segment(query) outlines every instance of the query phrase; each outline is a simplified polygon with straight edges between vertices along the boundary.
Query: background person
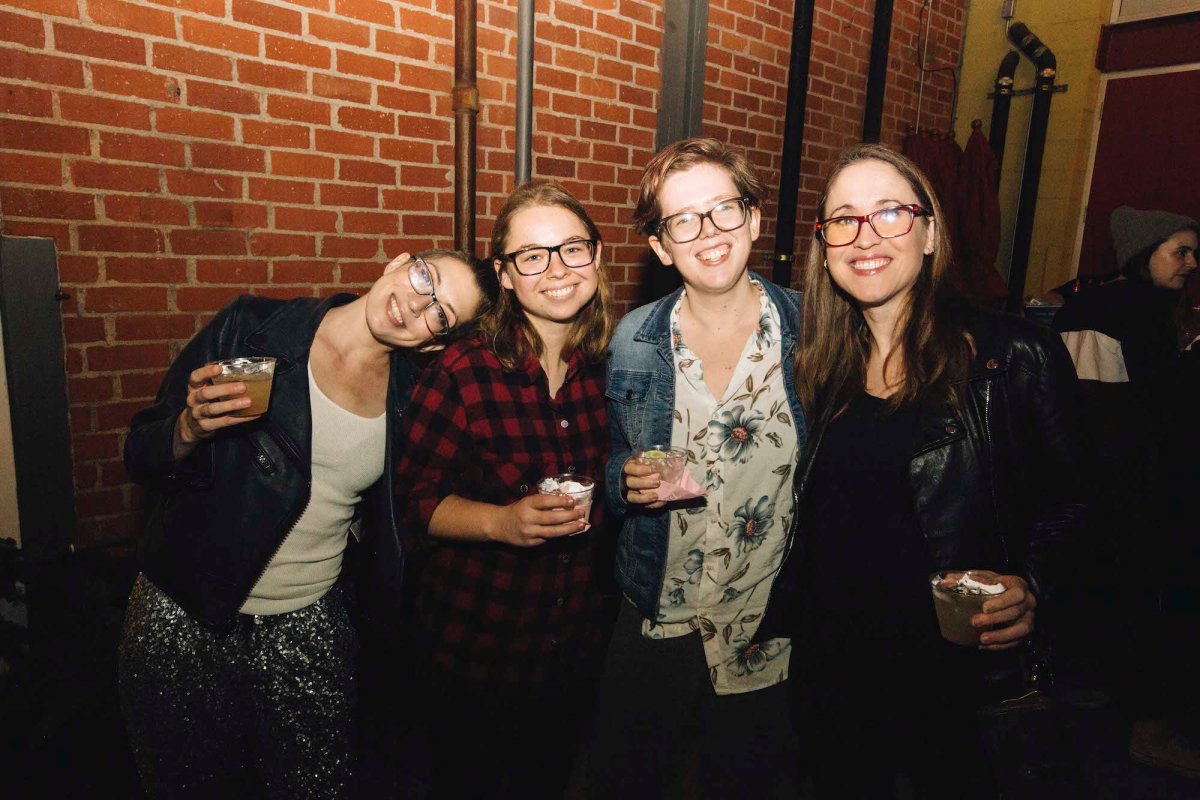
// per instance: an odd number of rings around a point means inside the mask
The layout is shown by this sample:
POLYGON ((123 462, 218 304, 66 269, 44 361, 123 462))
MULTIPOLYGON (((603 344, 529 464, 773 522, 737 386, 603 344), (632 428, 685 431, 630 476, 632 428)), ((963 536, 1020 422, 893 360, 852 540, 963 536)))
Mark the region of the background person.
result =
MULTIPOLYGON (((983 678, 1001 651, 1017 647, 1033 630, 1035 606, 1051 597, 1065 547, 1083 524, 1077 393, 1069 357, 1053 332, 1021 319, 964 306, 949 275, 952 259, 937 199, 924 175, 905 157, 878 145, 861 145, 845 153, 834 166, 818 202, 819 221, 807 261, 797 385, 809 418, 816 421, 798 479, 793 545, 777 583, 790 602, 767 610, 789 612, 793 641, 791 672, 798 726, 819 797, 890 797, 899 771, 907 774, 920 798, 967 790, 974 796, 989 797, 989 773, 974 721, 983 678), (986 630, 977 649, 961 648, 942 639, 935 618, 929 576, 937 570, 991 569, 1005 590, 986 602, 971 623, 986 630)), ((769 636, 778 620, 767 619, 762 625, 769 636)))
POLYGON ((369 551, 390 554, 383 578, 399 583, 400 556, 391 505, 391 473, 384 470, 390 442, 418 369, 402 351, 430 347, 485 308, 489 273, 476 274, 468 256, 456 251, 432 251, 394 259, 366 294, 280 300, 245 295, 229 305, 188 343, 168 371, 154 405, 135 414, 125 445, 125 464, 132 478, 148 484, 154 497, 145 537, 144 567, 130 597, 120 649, 120 700, 148 797, 221 797, 327 798, 348 796, 359 636, 350 623, 345 590, 339 582, 348 535, 355 529, 369 551), (258 417, 235 416, 250 403, 243 383, 212 385, 220 370, 209 361, 253 355, 277 359, 269 409, 258 417))
POLYGON ((776 570, 788 545, 792 506, 791 475, 805 433, 791 368, 798 323, 798 295, 748 272, 752 247, 759 234, 763 186, 745 156, 712 139, 688 139, 669 145, 651 159, 643 174, 635 218, 661 262, 678 270, 684 286, 660 301, 631 312, 620 323, 610 351, 608 399, 612 444, 607 470, 609 503, 621 519, 615 575, 627 602, 622 602, 600 689, 594 746, 589 751, 589 793, 594 797, 769 797, 794 795, 795 787, 779 777, 796 756, 787 715, 786 675, 790 648, 786 637, 751 643, 769 599, 776 570), (656 498, 661 476, 630 458, 633 450, 662 443, 688 450, 689 469, 707 493, 702 501, 664 503, 656 498))
POLYGON ((425 672, 420 679, 433 735, 433 798, 550 798, 562 796, 594 689, 594 679, 607 631, 601 588, 606 524, 601 496, 607 435, 603 364, 612 323, 610 291, 601 260, 603 248, 598 229, 578 200, 555 183, 531 182, 513 191, 498 215, 492 234, 492 261, 503 289, 496 308, 482 321, 480 336, 450 346, 418 382, 395 467, 398 501, 408 527, 424 548, 416 627, 425 672), (539 478, 569 472, 596 479, 595 500, 589 514, 566 497, 537 494, 539 478))
POLYGON ((1198 223, 1193 219, 1168 212, 1121 206, 1110 216, 1110 234, 1123 279, 1070 296, 1054 321, 1075 362, 1084 401, 1085 423, 1094 452, 1092 480, 1103 547, 1098 548, 1084 600, 1073 615, 1091 635, 1076 646, 1083 651, 1100 636, 1107 644, 1103 678, 1114 681, 1127 710, 1135 717, 1129 751, 1136 760, 1200 777, 1200 726, 1196 722, 1198 694, 1191 671, 1176 655, 1181 631, 1195 631, 1200 620, 1200 601, 1196 589, 1200 560, 1193 506, 1200 491, 1196 413, 1200 375, 1200 348, 1194 347, 1185 287, 1197 270, 1198 223), (1109 611, 1120 623, 1098 631, 1087 622, 1098 608, 1109 611))

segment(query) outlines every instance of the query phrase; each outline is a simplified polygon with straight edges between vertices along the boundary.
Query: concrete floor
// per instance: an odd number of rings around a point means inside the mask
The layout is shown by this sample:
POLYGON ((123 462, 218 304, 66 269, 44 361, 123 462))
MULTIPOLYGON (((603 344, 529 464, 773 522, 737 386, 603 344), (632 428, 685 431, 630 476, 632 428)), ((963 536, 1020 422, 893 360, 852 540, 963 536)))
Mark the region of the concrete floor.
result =
MULTIPOLYGON (((39 637, 13 675, 0 681, 0 796, 23 800, 35 798, 141 798, 141 793, 118 713, 115 694, 116 648, 124 600, 136 570, 130 559, 97 553, 78 555, 56 567, 44 583, 46 594, 55 598, 41 610, 42 627, 54 633, 39 637)), ((1116 706, 1086 692, 1071 691, 1034 706, 1018 706, 988 717, 984 729, 1006 800, 1191 800, 1200 799, 1200 782, 1137 764, 1127 756, 1129 721, 1116 706)), ((419 769, 394 771, 396 753, 420 753, 419 733, 401 725, 392 742, 376 741, 373 746, 376 785, 388 784, 381 796, 421 798, 424 793, 419 769)), ((1071 686, 1073 675, 1060 673, 1059 687, 1071 686)), ((806 786, 797 789, 798 799, 810 796, 806 786)))

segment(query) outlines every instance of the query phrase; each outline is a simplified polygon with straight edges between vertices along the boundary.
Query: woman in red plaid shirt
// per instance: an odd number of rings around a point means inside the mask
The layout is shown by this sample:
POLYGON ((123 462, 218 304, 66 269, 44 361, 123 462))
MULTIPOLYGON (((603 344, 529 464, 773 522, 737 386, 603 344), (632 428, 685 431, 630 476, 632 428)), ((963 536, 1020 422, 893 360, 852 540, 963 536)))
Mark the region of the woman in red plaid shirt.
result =
POLYGON ((482 335, 450 346, 418 382, 404 429, 397 464, 397 502, 411 535, 425 547, 416 614, 417 651, 426 669, 421 678, 433 733, 433 797, 561 797, 594 687, 606 629, 599 582, 612 563, 599 558, 606 535, 602 482, 607 443, 603 361, 613 322, 599 230, 577 199, 556 184, 535 181, 513 192, 496 220, 490 245, 503 292, 494 311, 481 323, 482 335), (595 502, 588 506, 559 495, 537 494, 540 479, 560 472, 595 478, 595 502))

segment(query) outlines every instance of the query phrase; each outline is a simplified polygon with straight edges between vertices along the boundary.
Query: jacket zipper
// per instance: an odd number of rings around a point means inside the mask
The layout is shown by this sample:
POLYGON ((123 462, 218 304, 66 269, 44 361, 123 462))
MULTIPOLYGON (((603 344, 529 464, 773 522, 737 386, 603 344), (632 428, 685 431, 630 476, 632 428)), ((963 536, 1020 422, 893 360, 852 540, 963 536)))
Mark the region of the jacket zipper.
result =
MULTIPOLYGON (((992 383, 989 379, 985 385, 984 398, 984 417, 983 424, 986 440, 989 445, 993 440, 992 432, 990 426, 990 414, 992 402, 992 383)), ((989 464, 989 486, 993 508, 993 515, 997 521, 1001 520, 996 494, 995 470, 994 455, 989 464)), ((998 534, 1003 554, 1005 565, 1011 564, 1006 538, 1002 526, 997 524, 998 534)), ((989 455, 993 453, 995 449, 989 446, 989 455)))
MULTIPOLYGON (((303 516, 311 502, 311 494, 312 484, 311 477, 306 477, 305 482, 306 492, 304 505, 292 521, 285 535, 280 540, 270 557, 264 564, 255 580, 251 583, 238 607, 239 611, 248 599, 253 589, 262 579, 272 562, 303 516)), ((298 455, 286 437, 282 437, 288 446, 283 449, 292 451, 294 457, 298 459, 298 455)))

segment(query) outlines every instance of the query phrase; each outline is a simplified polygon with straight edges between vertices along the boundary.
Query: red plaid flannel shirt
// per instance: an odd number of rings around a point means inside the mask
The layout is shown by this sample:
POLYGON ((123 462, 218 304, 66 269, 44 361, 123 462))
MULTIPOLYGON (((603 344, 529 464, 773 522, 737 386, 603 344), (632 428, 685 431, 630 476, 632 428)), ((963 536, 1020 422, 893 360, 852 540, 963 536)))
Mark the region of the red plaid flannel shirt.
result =
POLYGON ((523 693, 569 691, 595 672, 603 645, 604 629, 599 570, 611 570, 611 564, 599 564, 601 537, 611 535, 604 506, 603 474, 608 442, 604 365, 588 364, 577 354, 556 397, 550 399, 547 378, 535 358, 516 372, 504 372, 494 354, 479 339, 452 344, 419 380, 398 436, 396 468, 397 511, 404 531, 426 550, 419 576, 417 618, 420 640, 429 647, 434 666, 470 683, 523 693), (505 506, 534 491, 540 477, 565 471, 593 477, 596 481, 590 531, 530 548, 475 542, 451 542, 427 537, 428 523, 439 503, 449 495, 505 506))

